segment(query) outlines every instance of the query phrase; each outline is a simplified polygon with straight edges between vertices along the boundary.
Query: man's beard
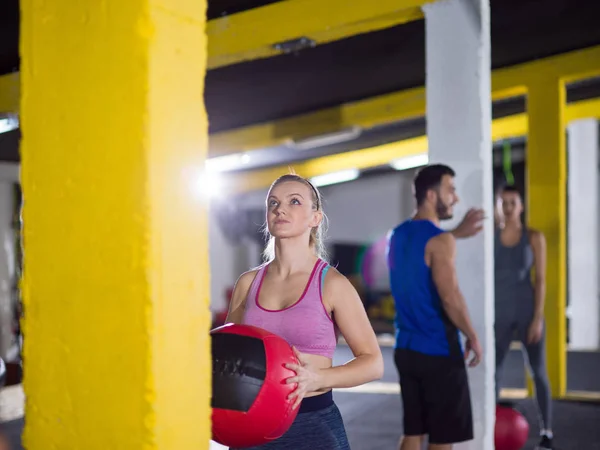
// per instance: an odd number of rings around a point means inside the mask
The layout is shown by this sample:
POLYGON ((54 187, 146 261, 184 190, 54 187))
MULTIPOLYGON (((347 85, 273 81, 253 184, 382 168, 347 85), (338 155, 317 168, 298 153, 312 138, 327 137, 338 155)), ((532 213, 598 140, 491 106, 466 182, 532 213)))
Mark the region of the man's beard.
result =
POLYGON ((446 205, 438 198, 437 201, 436 208, 436 212, 439 219, 440 220, 447 220, 452 219, 453 215, 449 212, 450 208, 450 207, 446 205))

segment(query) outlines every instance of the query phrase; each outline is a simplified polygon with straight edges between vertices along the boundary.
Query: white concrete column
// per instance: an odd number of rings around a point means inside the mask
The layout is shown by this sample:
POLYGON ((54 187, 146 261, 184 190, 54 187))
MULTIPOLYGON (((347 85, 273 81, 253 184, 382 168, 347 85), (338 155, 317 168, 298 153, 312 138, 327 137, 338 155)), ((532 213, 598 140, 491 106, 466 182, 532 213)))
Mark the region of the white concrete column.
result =
POLYGON ((0 163, 0 357, 6 360, 9 356, 14 357, 14 351, 9 353, 9 349, 15 345, 15 337, 12 329, 14 313, 14 295, 13 286, 16 280, 15 265, 16 261, 15 244, 15 237, 13 227, 14 189, 14 185, 19 182, 19 165, 14 163, 0 163))
POLYGON ((568 292, 570 303, 567 314, 570 319, 569 336, 569 348, 573 350, 597 350, 600 345, 600 314, 598 272, 598 230, 599 226, 598 215, 599 207, 598 144, 599 140, 598 123, 595 119, 586 119, 571 123, 568 127, 568 292))
MULTIPOLYGON (((222 227, 224 223, 218 219, 217 205, 213 203, 210 210, 209 233, 209 254, 211 267, 216 268, 211 273, 211 300, 210 309, 213 314, 223 311, 227 307, 226 298, 226 293, 229 288, 233 287, 238 277, 243 273, 261 264, 261 253, 263 249, 254 241, 248 237, 243 236, 244 230, 240 229, 238 234, 240 238, 234 242, 227 236, 222 227)), ((226 216, 224 221, 243 220, 244 210, 233 208, 226 216)))
POLYGON ((210 283, 211 285, 211 296, 210 307, 211 313, 216 314, 226 309, 226 291, 228 287, 233 286, 237 278, 242 273, 237 273, 236 258, 235 248, 227 239, 219 225, 215 208, 211 205, 209 213, 209 258, 211 269, 210 283))
POLYGON ((458 243, 457 265, 460 287, 466 299, 472 320, 484 348, 484 359, 478 367, 469 371, 475 433, 474 440, 454 447, 458 449, 481 450, 494 450, 495 405, 494 390, 495 350, 493 329, 494 315, 493 268, 493 207, 490 74, 491 70, 489 0, 443 0, 425 6, 426 30, 426 57, 427 127, 430 163, 445 163, 456 171, 457 192, 461 200, 455 212, 455 218, 450 226, 460 219, 469 207, 483 207, 487 213, 484 231, 475 237, 458 243))
POLYGON ((262 261, 261 253, 263 249, 259 248, 258 243, 248 237, 244 237, 239 244, 234 247, 234 270, 236 274, 240 275, 245 272, 260 265, 262 261))
POLYGON ((14 314, 13 301, 13 287, 15 272, 15 261, 14 234, 12 225, 13 203, 13 183, 4 181, 0 181, 0 357, 6 359, 8 355, 8 350, 14 343, 14 338, 12 327, 14 314))
POLYGON ((257 267, 262 264, 262 253, 264 249, 259 243, 252 239, 248 239, 245 243, 248 248, 248 255, 247 270, 257 267))
POLYGON ((414 178, 416 174, 416 169, 410 169, 400 173, 401 179, 400 183, 401 199, 399 223, 410 218, 415 212, 416 206, 413 189, 414 178))

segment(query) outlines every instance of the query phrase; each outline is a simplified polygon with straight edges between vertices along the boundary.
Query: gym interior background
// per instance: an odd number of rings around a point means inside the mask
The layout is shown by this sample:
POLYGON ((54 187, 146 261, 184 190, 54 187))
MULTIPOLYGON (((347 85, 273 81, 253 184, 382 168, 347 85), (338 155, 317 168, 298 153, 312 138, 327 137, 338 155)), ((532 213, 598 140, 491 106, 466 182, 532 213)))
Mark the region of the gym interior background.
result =
MULTIPOLYGON (((221 324, 232 286, 239 274, 261 263, 265 191, 273 180, 291 168, 321 187, 330 224, 327 236, 331 261, 356 285, 389 360, 389 336, 392 331, 393 310, 383 256, 386 232, 413 212, 411 182, 416 170, 428 161, 426 109, 426 20, 421 8, 427 1, 365 2, 348 9, 343 0, 209 0, 207 9, 208 59, 204 95, 209 122, 208 183, 198 187, 203 194, 210 192, 208 233, 210 266, 210 305, 212 326, 221 324)), ((549 350, 548 359, 556 403, 556 434, 562 448, 600 448, 597 424, 600 419, 600 373, 599 210, 600 26, 600 3, 594 0, 561 1, 491 0, 492 128, 490 149, 494 188, 508 182, 518 186, 527 202, 524 221, 548 234, 549 261, 547 310, 549 350), (548 108, 533 101, 554 96, 562 102, 548 108), (543 82, 548 76, 560 81, 556 86, 543 82)), ((22 337, 19 319, 28 312, 21 305, 20 274, 26 252, 21 253, 21 152, 20 103, 21 99, 20 4, 15 0, 6 0, 0 8, 0 281, 0 356, 7 361, 20 361, 22 337)), ((355 449, 391 448, 398 437, 400 413, 395 376, 391 366, 381 383, 351 392, 336 393, 355 449), (379 412, 375 420, 365 419, 368 408, 379 412)), ((515 343, 503 387, 503 395, 517 401, 531 423, 535 423, 525 367, 515 343)), ((0 404, 5 430, 18 445, 24 414, 22 385, 4 387, 0 404)), ((348 354, 343 345, 338 358, 348 354)))

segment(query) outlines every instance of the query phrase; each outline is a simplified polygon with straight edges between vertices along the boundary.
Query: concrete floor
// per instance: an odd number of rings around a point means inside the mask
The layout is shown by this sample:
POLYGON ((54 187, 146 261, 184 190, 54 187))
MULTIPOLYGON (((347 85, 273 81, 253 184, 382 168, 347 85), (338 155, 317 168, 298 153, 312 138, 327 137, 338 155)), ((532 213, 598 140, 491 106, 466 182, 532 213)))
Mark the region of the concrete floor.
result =
MULTIPOLYGON (((384 345, 385 372, 381 381, 356 389, 335 391, 334 398, 342 413, 351 445, 352 450, 395 450, 399 439, 402 434, 402 410, 399 394, 398 379, 393 362, 393 348, 384 345)), ((600 450, 600 404, 565 402, 555 402, 555 423, 554 428, 558 450, 600 450)), ((22 412, 23 396, 19 386, 4 391, 0 397, 0 420, 4 422, 0 427, 8 436, 12 443, 12 450, 21 450, 20 436, 23 425, 22 412)), ((586 386, 600 392, 600 353, 569 354, 569 381, 570 389, 583 390, 586 386)), ((507 361, 504 377, 504 386, 511 388, 524 388, 523 362, 519 351, 512 351, 507 361)), ((516 401, 516 406, 527 418, 531 426, 529 442, 524 450, 533 450, 539 433, 535 418, 535 406, 530 399, 516 401)), ((352 357, 349 349, 342 345, 335 354, 334 364, 345 362, 352 357)), ((226 448, 213 443, 210 450, 222 450, 226 448)))
MULTIPOLYGON (((385 360, 385 372, 381 381, 352 391, 335 391, 334 396, 344 419, 352 450, 395 450, 402 433, 402 408, 399 395, 398 377, 393 361, 393 349, 387 346, 382 348, 385 360)), ((600 403, 581 403, 554 401, 554 429, 558 450, 600 450, 600 403)), ((600 353, 571 353, 568 357, 569 388, 573 390, 594 390, 600 393, 600 353)), ((522 355, 519 350, 512 350, 508 356, 504 370, 502 387, 507 388, 506 393, 525 388, 525 373, 522 355)), ((530 424, 529 440, 524 450, 533 450, 538 441, 539 431, 535 404, 531 399, 515 400, 515 407, 524 414, 530 424)), ((340 364, 351 358, 351 353, 347 347, 340 347, 334 358, 334 364, 340 364)))

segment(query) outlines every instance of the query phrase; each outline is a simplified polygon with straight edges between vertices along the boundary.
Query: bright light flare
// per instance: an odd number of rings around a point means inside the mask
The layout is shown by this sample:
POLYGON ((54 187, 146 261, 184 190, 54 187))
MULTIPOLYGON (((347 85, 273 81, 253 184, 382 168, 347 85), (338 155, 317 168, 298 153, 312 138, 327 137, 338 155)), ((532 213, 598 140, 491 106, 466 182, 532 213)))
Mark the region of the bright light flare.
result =
POLYGON ((311 182, 316 186, 320 187, 354 180, 358 178, 361 172, 357 169, 349 169, 347 170, 333 172, 311 178, 311 182))
POLYGON ((15 130, 19 128, 19 122, 18 118, 14 115, 6 115, 4 116, 0 116, 0 133, 3 133, 15 130))
POLYGON ((216 172, 212 172, 208 170, 204 170, 198 175, 196 182, 196 192, 203 197, 210 199, 219 197, 223 194, 224 188, 224 184, 222 176, 216 172))

